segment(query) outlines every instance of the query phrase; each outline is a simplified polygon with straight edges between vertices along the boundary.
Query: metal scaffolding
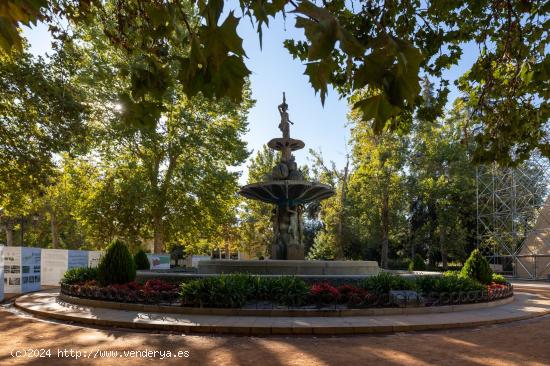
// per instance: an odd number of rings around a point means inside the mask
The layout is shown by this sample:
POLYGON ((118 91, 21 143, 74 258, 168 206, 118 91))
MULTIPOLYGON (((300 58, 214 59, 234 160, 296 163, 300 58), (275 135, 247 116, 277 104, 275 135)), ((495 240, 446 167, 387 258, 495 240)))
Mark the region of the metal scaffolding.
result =
POLYGON ((477 228, 478 246, 487 257, 495 271, 516 277, 531 279, 539 279, 546 278, 550 270, 550 161, 546 158, 537 155, 516 168, 499 168, 496 164, 477 167, 477 228))
POLYGON ((546 158, 537 155, 516 168, 499 168, 496 164, 477 167, 477 227, 478 247, 487 257, 491 266, 497 272, 516 277, 531 279, 546 279, 550 271, 550 161, 546 158))

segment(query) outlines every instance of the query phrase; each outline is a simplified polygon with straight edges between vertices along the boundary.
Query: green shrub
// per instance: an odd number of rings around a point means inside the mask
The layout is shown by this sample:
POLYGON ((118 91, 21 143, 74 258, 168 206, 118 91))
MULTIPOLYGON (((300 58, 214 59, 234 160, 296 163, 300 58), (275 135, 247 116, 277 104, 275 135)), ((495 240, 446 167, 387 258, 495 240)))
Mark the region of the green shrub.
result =
POLYGON ((309 292, 309 287, 302 279, 291 276, 284 276, 275 278, 271 278, 242 274, 232 274, 230 275, 223 275, 195 280, 182 284, 180 293, 182 300, 185 305, 202 307, 233 308, 238 308, 244 306, 247 302, 252 301, 262 300, 288 306, 299 306, 305 303, 309 292))
POLYGON ((136 276, 136 267, 133 259, 126 245, 121 240, 114 240, 106 249, 105 254, 102 258, 98 266, 98 279, 101 284, 105 286, 113 284, 124 284, 133 281, 136 276))
POLYGON ((447 273, 443 276, 420 276, 416 278, 416 284, 419 292, 428 293, 434 292, 439 293, 467 292, 474 291, 480 291, 486 289, 483 285, 477 281, 469 278, 461 276, 457 273, 447 273))
POLYGON ((72 268, 65 272, 61 282, 63 284, 69 285, 82 283, 87 281, 98 280, 98 268, 72 268))
POLYGON ((503 276, 499 274, 493 273, 492 276, 492 282, 499 284, 506 284, 507 282, 506 278, 503 276))
POLYGON ((470 278, 478 281, 484 284, 489 284, 492 280, 492 276, 493 272, 490 267, 488 262, 478 249, 475 249, 465 263, 461 271, 461 276, 470 278))
POLYGON ((313 246, 310 249, 307 255, 307 259, 312 260, 335 260, 336 252, 334 246, 334 241, 331 235, 328 232, 322 231, 316 236, 313 246))
POLYGON ((413 260, 409 263, 408 270, 411 271, 425 271, 426 269, 426 265, 424 259, 418 254, 416 254, 413 260))
POLYGON ((214 277, 203 278, 186 283, 182 283, 180 294, 184 304, 197 307, 207 307, 238 308, 244 306, 253 293, 254 289, 252 285, 251 276, 238 274, 236 275, 222 275, 214 277))
POLYGON ((271 293, 267 300, 269 300, 282 305, 291 306, 299 306, 305 303, 309 292, 309 286, 300 278, 292 276, 284 276, 276 278, 270 279, 271 285, 271 293))
POLYGON ((149 270, 150 268, 150 263, 145 252, 144 251, 140 249, 134 256, 134 260, 136 267, 137 270, 149 270))
POLYGON ((359 283, 359 286, 371 292, 380 293, 378 294, 387 293, 392 290, 416 290, 416 285, 414 280, 390 273, 386 272, 382 272, 377 275, 369 277, 359 283))

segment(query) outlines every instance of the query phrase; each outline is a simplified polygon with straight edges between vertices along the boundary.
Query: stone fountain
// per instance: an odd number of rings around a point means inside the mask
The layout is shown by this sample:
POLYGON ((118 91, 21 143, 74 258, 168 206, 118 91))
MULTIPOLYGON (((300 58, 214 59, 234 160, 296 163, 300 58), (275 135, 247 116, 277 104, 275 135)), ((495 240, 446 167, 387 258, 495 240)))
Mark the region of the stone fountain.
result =
POLYGON ((286 260, 304 260, 304 248, 302 238, 303 221, 302 216, 304 205, 310 202, 322 200, 334 195, 334 190, 328 185, 316 182, 305 181, 303 174, 298 167, 292 152, 304 148, 304 142, 290 137, 290 122, 285 96, 283 92, 283 103, 278 106, 281 119, 279 126, 283 137, 271 139, 268 143, 269 148, 280 151, 280 161, 272 170, 271 174, 266 174, 264 181, 247 185, 241 188, 239 193, 243 196, 252 199, 275 205, 272 214, 272 218, 274 233, 274 240, 272 244, 271 259, 286 260))
POLYGON ((299 170, 292 152, 303 149, 305 145, 303 141, 290 137, 290 122, 285 96, 283 92, 283 103, 277 107, 281 116, 279 127, 282 133, 282 137, 274 138, 267 143, 269 147, 280 152, 280 160, 270 173, 266 174, 262 182, 253 183, 242 187, 239 193, 246 198, 257 200, 274 205, 272 212, 272 219, 274 234, 271 246, 271 258, 267 260, 216 260, 200 261, 198 267, 199 275, 211 275, 223 273, 249 273, 265 275, 297 275, 314 277, 333 276, 363 276, 378 273, 379 269, 376 261, 326 261, 304 260, 303 231, 303 217, 304 205, 310 202, 323 200, 335 194, 334 190, 328 185, 304 180, 304 174, 299 170))

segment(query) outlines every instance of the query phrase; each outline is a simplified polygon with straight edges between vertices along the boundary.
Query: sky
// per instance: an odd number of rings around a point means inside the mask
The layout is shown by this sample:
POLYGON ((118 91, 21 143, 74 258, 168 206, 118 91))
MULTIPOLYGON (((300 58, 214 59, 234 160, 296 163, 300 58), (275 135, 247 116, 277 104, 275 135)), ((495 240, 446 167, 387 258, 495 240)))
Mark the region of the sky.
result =
MULTIPOLYGON (((303 74, 305 67, 299 60, 294 60, 282 44, 285 39, 304 39, 303 31, 294 27, 295 19, 289 14, 285 21, 281 15, 270 21, 269 29, 264 30, 263 47, 260 48, 259 39, 248 18, 242 19, 237 32, 243 39, 243 45, 248 57, 245 61, 252 73, 250 78, 253 98, 257 102, 248 115, 249 129, 244 138, 247 142, 249 150, 256 152, 273 137, 278 137, 281 133, 277 128, 280 118, 277 107, 282 102, 282 92, 286 92, 290 119, 294 124, 291 128, 291 136, 303 140, 306 145, 305 149, 295 152, 297 163, 302 164, 308 163, 308 149, 321 150, 325 161, 334 161, 339 168, 344 166, 346 153, 350 151, 349 140, 349 129, 346 125, 349 108, 346 99, 340 99, 335 91, 330 90, 323 106, 318 95, 309 84, 308 77, 303 74)), ((473 44, 466 44, 460 63, 444 73, 444 77, 451 80, 451 92, 449 99, 449 106, 459 94, 452 82, 468 70, 479 54, 473 44)), ((36 55, 43 55, 51 51, 51 38, 46 26, 40 24, 30 29, 25 27, 22 31, 30 44, 31 52, 36 55)), ((243 172, 240 179, 241 183, 246 182, 248 161, 240 168, 243 172)), ((237 17, 240 10, 234 6, 237 17)), ((232 10, 230 6, 226 11, 232 10)))

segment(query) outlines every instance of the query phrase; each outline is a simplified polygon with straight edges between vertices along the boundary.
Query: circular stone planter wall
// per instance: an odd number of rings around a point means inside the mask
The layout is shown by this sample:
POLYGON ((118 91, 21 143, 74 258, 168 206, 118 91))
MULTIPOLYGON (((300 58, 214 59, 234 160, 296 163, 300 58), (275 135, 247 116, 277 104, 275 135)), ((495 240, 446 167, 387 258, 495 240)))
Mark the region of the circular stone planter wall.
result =
POLYGON ((60 294, 59 299, 71 304, 101 308, 135 311, 181 314, 203 315, 244 316, 296 317, 331 317, 393 315, 444 313, 465 311, 488 308, 508 304, 514 301, 514 296, 492 301, 459 305, 430 306, 424 307, 380 308, 352 309, 277 309, 208 308, 185 307, 139 304, 97 300, 75 297, 64 294, 60 294))

